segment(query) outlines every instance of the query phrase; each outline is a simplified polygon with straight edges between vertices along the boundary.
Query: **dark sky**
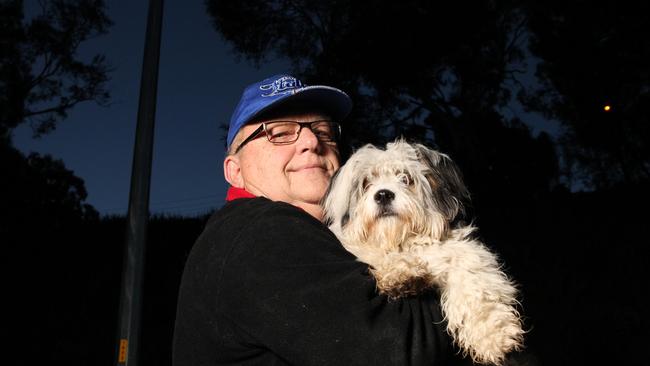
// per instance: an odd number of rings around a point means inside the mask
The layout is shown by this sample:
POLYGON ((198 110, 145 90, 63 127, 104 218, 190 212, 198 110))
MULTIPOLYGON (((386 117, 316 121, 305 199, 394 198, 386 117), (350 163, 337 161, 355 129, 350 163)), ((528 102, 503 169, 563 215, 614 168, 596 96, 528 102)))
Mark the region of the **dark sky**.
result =
MULTIPOLYGON (((219 126, 228 120, 245 86, 274 74, 288 71, 288 61, 274 60, 257 69, 245 60, 239 60, 211 25, 202 0, 165 0, 159 79, 150 203, 152 213, 197 214, 222 205, 226 189, 222 171, 222 164, 224 148, 222 131, 219 126)), ((33 151, 50 154, 64 162, 78 176, 85 180, 89 201, 101 214, 125 214, 128 203, 131 169, 148 1, 131 2, 107 0, 108 14, 115 24, 106 35, 83 44, 79 54, 89 57, 96 53, 104 53, 115 70, 108 86, 112 96, 110 107, 102 107, 90 102, 76 106, 71 112, 68 119, 59 124, 55 131, 37 140, 32 139, 30 127, 22 126, 15 131, 14 140, 16 147, 25 152, 33 151)), ((528 116, 534 131, 551 130, 556 127, 534 116, 528 116)), ((511 105, 504 114, 524 114, 518 105, 511 105)), ((26 1, 26 13, 34 11, 36 0, 26 1)))
MULTIPOLYGON (((211 25, 202 1, 165 0, 158 92, 151 191, 151 211, 184 214, 200 213, 222 204, 226 188, 222 174, 223 146, 221 123, 228 120, 244 86, 270 75, 287 71, 286 62, 274 61, 262 66, 259 70, 245 60, 239 61, 211 25)), ((67 167, 85 180, 89 202, 103 214, 125 214, 128 202, 131 168, 148 1, 129 2, 107 0, 108 15, 115 23, 107 35, 89 41, 81 47, 81 55, 104 53, 115 70, 108 86, 112 95, 111 106, 102 108, 91 101, 74 107, 67 120, 60 123, 55 131, 37 140, 31 139, 31 130, 27 125, 17 129, 14 136, 15 146, 25 152, 33 151, 50 154, 64 161, 67 167)), ((26 14, 33 10, 34 2, 26 1, 26 14)))

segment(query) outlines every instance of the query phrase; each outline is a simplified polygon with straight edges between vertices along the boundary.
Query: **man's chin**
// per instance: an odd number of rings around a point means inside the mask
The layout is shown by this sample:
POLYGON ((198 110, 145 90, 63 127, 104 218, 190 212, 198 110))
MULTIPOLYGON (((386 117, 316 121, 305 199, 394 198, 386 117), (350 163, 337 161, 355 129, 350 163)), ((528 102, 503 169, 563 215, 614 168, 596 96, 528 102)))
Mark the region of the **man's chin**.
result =
POLYGON ((294 190, 294 198, 298 201, 303 202, 307 204, 316 205, 320 204, 320 202, 327 188, 326 186, 320 186, 314 185, 310 186, 305 182, 305 186, 298 190, 294 190))

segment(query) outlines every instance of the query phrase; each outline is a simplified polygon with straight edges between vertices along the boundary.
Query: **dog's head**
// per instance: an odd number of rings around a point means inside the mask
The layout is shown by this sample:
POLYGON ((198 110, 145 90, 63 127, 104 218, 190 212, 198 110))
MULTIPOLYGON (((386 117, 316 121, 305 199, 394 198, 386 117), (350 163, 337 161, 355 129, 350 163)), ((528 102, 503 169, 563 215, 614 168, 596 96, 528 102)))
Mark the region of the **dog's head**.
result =
POLYGON ((400 245, 409 236, 420 235, 439 240, 445 236, 451 222, 463 211, 462 203, 469 195, 463 183, 458 169, 448 156, 428 148, 420 144, 409 144, 400 139, 387 145, 385 151, 370 145, 366 145, 353 154, 348 161, 335 175, 323 201, 325 216, 333 232, 356 242, 362 242, 382 246, 400 245))

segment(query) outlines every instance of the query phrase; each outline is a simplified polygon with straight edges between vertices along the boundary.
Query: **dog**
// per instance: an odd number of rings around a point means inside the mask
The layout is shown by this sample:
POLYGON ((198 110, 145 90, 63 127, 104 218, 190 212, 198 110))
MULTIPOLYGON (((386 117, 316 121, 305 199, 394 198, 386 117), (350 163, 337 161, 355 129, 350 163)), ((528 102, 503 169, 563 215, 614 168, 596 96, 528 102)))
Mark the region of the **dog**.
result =
POLYGON ((476 227, 457 221, 464 210, 463 202, 470 198, 458 168, 448 156, 419 144, 411 144, 400 139, 386 145, 385 151, 369 144, 356 151, 335 175, 323 199, 323 208, 326 222, 345 248, 363 262, 368 264, 377 284, 378 291, 392 299, 413 295, 434 288, 440 292, 440 305, 447 323, 447 331, 464 355, 469 355, 475 363, 500 365, 504 362, 507 354, 522 347, 524 330, 517 306, 518 291, 515 284, 503 271, 496 255, 471 235, 476 227))

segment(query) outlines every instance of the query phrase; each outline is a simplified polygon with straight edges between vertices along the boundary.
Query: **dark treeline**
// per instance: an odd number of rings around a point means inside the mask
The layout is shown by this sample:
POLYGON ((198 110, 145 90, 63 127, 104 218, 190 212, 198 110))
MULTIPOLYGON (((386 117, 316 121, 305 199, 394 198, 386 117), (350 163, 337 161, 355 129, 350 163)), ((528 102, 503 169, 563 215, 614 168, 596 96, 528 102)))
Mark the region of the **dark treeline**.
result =
MULTIPOLYGON (((5 303, 10 305, 4 329, 11 338, 11 353, 6 360, 11 365, 113 365, 115 361, 120 282, 122 273, 122 260, 126 226, 126 218, 117 216, 98 219, 85 219, 67 223, 53 229, 46 220, 26 220, 23 224, 11 228, 8 235, 3 229, 2 242, 4 252, 2 265, 6 278, 5 303)), ((158 216, 151 218, 148 235, 148 246, 142 321, 142 365, 170 365, 171 341, 176 304, 175 300, 184 262, 194 241, 201 232, 207 217, 194 218, 158 216)))
MULTIPOLYGON (((356 0, 236 1, 207 0, 207 17, 239 56, 260 64, 276 55, 292 61, 293 73, 310 82, 340 86, 356 100, 353 113, 344 124, 347 153, 365 143, 383 144, 399 136, 429 144, 449 154, 461 167, 473 196, 470 213, 486 243, 495 249, 522 290, 522 309, 529 331, 521 364, 552 365, 647 364, 640 350, 650 340, 645 291, 650 258, 644 249, 650 161, 648 142, 650 135, 650 43, 642 36, 650 31, 650 12, 645 1, 603 4, 579 1, 464 1, 444 2, 407 0, 397 3, 356 0), (527 120, 507 112, 515 99, 527 109, 557 120, 562 128, 556 135, 532 132, 527 120), (523 71, 536 62, 534 84, 523 71)), ((89 101, 105 104, 110 97, 105 85, 111 74, 103 54, 84 62, 75 58, 78 45, 109 31, 111 23, 102 0, 43 2, 43 14, 25 20, 21 0, 1 0, 0 11, 0 239, 9 317, 6 328, 11 340, 7 364, 111 365, 115 359, 118 301, 125 230, 125 217, 101 217, 86 201, 87 193, 82 179, 53 156, 20 153, 12 144, 11 133, 17 126, 30 122, 37 137, 51 131, 77 103, 89 101)), ((208 217, 153 217, 149 226, 141 355, 143 365, 169 365, 176 296, 185 259, 208 217)))
POLYGON ((646 362, 637 352, 649 340, 648 321, 644 314, 650 302, 641 289, 646 286, 646 279, 650 273, 648 255, 644 247, 643 230, 647 219, 643 214, 630 212, 634 205, 644 206, 650 203, 647 186, 629 186, 624 188, 585 193, 553 193, 532 202, 483 208, 476 221, 486 242, 500 253, 508 271, 521 286, 523 311, 529 331, 526 337, 527 350, 524 359, 536 360, 543 365, 604 365, 613 364, 642 365, 646 362))

